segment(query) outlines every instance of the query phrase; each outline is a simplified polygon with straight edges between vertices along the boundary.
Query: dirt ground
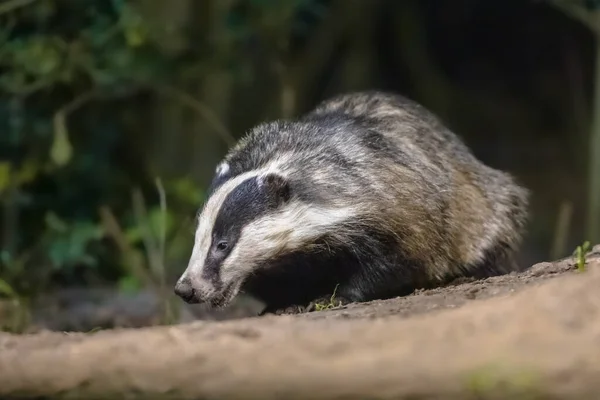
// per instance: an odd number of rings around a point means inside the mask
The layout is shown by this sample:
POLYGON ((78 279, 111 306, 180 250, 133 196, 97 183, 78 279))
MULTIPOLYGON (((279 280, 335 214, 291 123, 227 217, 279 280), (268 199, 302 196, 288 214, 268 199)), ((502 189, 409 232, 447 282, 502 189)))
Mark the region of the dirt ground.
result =
MULTIPOLYGON (((155 292, 148 290, 130 294, 121 292, 116 288, 74 288, 44 296, 35 304, 32 322, 27 331, 31 333, 46 330, 88 332, 93 330, 119 328, 137 328, 156 325, 160 318, 160 302, 155 292)), ((526 286, 534 285, 572 269, 572 258, 562 262, 554 263, 541 263, 521 274, 514 274, 477 281, 464 280, 462 284, 456 282, 446 287, 431 290, 419 291, 403 298, 351 305, 334 310, 311 312, 303 316, 313 319, 338 317, 347 318, 375 318, 390 315, 407 316, 440 309, 456 308, 474 299, 483 299, 507 294, 526 286)), ((241 296, 227 309, 211 309, 203 305, 188 305, 176 299, 173 304, 179 308, 179 323, 191 322, 195 320, 220 321, 257 316, 262 306, 248 297, 241 296)))
MULTIPOLYGON (((354 304, 334 309, 308 313, 299 315, 312 319, 333 318, 377 318, 389 316, 399 316, 406 317, 438 310, 457 308, 473 300, 505 296, 528 286, 536 286, 550 279, 564 274, 575 269, 573 259, 570 257, 553 263, 547 262, 542 262, 531 267, 519 274, 515 273, 481 280, 468 280, 456 281, 445 287, 418 291, 408 296, 382 301, 354 304)), ((588 258, 592 260, 600 256, 600 246, 598 246, 588 258)))
POLYGON ((586 272, 577 271, 572 258, 535 265, 524 272, 476 281, 457 282, 447 287, 417 292, 409 296, 293 315, 235 318, 225 321, 198 321, 175 326, 109 330, 92 333, 41 332, 27 335, 0 334, 0 398, 56 398, 223 399, 227 398, 286 399, 466 399, 499 398, 554 399, 600 399, 600 245, 587 256, 586 272))

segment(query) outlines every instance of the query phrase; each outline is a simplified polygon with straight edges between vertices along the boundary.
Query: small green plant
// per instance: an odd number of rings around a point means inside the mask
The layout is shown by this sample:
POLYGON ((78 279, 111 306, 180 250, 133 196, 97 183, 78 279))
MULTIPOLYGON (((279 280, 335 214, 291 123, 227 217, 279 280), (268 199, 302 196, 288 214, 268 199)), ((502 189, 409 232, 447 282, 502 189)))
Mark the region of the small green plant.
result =
POLYGON ((575 259, 578 271, 582 272, 585 270, 586 258, 587 253, 590 251, 590 243, 589 241, 585 241, 582 245, 578 246, 574 252, 575 259))
POLYGON ((155 183, 160 200, 159 207, 155 209, 156 213, 149 213, 146 206, 144 198, 139 190, 134 191, 133 196, 133 208, 136 218, 137 224, 140 234, 140 238, 144 246, 146 263, 148 269, 145 273, 147 282, 155 290, 161 300, 162 308, 162 323, 169 324, 177 320, 177 310, 172 301, 171 291, 167 284, 166 277, 167 273, 166 268, 166 256, 167 234, 171 227, 169 217, 173 217, 169 213, 167 207, 166 193, 161 180, 156 178, 155 183))
POLYGON ((15 333, 21 333, 27 328, 29 321, 29 311, 25 299, 20 296, 8 282, 0 278, 0 331, 5 331, 15 333))
POLYGON ((329 303, 316 303, 315 306, 315 310, 317 311, 321 311, 341 306, 343 302, 339 301, 338 301, 336 305, 335 298, 337 289, 339 285, 338 283, 334 289, 332 296, 330 298, 329 303))

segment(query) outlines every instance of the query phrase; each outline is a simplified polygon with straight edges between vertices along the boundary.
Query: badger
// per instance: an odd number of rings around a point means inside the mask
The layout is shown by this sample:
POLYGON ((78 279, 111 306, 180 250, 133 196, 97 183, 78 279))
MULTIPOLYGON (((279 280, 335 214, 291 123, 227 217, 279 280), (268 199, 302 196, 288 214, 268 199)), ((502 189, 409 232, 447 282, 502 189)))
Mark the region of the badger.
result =
POLYGON ((529 192, 508 173, 489 167, 476 158, 463 141, 434 114, 415 101, 396 93, 370 91, 341 94, 324 101, 300 118, 261 123, 249 131, 226 155, 217 167, 204 204, 199 213, 193 248, 187 267, 175 285, 175 293, 187 303, 205 303, 212 307, 224 308, 242 291, 266 304, 264 312, 305 304, 333 293, 344 302, 363 302, 406 295, 418 288, 432 287, 460 277, 482 278, 518 270, 516 256, 526 224, 529 192))

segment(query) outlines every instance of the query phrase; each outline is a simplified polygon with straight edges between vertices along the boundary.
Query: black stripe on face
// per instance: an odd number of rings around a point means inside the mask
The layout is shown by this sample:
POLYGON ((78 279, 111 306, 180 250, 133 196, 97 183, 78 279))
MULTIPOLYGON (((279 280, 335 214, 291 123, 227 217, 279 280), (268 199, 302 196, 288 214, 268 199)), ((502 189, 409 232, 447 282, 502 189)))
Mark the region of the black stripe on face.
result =
POLYGON ((235 177, 236 174, 231 170, 231 166, 227 171, 227 172, 219 174, 215 174, 208 188, 207 193, 209 196, 215 192, 219 187, 229 180, 235 177))
POLYGON ((289 198, 289 189, 287 181, 282 177, 275 175, 270 175, 265 178, 252 177, 243 181, 230 192, 225 199, 217 215, 211 235, 212 242, 207 254, 203 271, 204 278, 213 282, 217 287, 221 284, 220 277, 220 267, 237 243, 240 237, 243 227, 276 208, 289 198))

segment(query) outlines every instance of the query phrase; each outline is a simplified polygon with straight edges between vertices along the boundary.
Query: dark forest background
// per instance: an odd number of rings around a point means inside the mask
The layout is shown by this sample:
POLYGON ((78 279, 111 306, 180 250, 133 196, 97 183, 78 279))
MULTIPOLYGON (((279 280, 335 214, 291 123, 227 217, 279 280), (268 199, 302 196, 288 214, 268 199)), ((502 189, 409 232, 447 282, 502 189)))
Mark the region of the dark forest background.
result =
POLYGON ((185 267, 192 245, 195 215, 216 165, 232 143, 258 122, 301 114, 328 96, 353 90, 378 89, 397 92, 420 102, 443 118, 487 164, 511 172, 532 191, 531 220, 520 260, 524 265, 569 254, 584 241, 599 242, 600 163, 600 121, 600 96, 593 94, 597 71, 595 60, 600 25, 596 1, 470 0, 99 0, 1 0, 0 11, 0 294, 23 305, 42 294, 68 287, 114 286, 125 293, 151 287, 170 293, 170 283, 185 267))

